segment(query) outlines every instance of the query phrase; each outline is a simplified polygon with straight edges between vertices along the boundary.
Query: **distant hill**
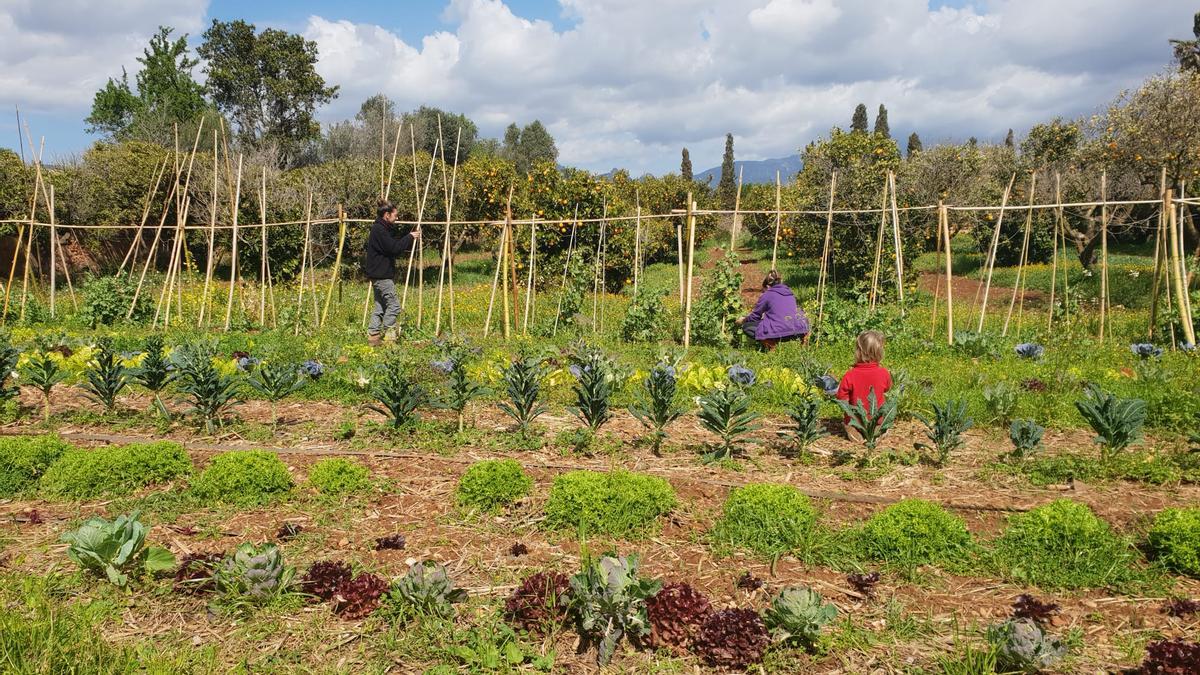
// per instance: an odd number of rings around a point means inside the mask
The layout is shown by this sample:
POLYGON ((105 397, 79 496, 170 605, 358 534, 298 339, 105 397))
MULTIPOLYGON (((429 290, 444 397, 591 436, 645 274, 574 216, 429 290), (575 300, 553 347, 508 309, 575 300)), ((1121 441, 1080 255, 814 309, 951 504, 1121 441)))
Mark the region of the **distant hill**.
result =
MULTIPOLYGON (((793 155, 788 157, 750 161, 735 161, 735 180, 739 170, 742 171, 743 182, 747 184, 756 183, 774 183, 777 170, 785 183, 802 168, 801 155, 793 155)), ((706 182, 711 179, 710 185, 715 188, 720 179, 720 166, 693 174, 698 182, 706 182)))

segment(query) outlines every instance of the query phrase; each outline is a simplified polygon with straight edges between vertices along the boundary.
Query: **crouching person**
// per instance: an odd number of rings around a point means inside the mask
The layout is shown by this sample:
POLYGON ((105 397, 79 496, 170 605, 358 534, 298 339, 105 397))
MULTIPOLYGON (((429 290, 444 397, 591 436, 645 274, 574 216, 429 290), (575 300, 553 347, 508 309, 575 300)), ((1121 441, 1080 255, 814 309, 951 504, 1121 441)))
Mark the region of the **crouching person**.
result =
POLYGON ((395 284, 397 258, 408 258, 420 234, 418 229, 398 237, 396 221, 396 207, 388 202, 380 200, 377 211, 377 218, 373 224, 366 242, 362 269, 366 277, 370 280, 375 304, 368 325, 368 343, 374 347, 386 340, 394 340, 397 336, 396 326, 401 307, 395 284))
POLYGON ((790 288, 783 283, 780 274, 772 269, 762 283, 763 292, 752 310, 748 315, 737 320, 743 332, 749 337, 756 340, 764 351, 771 351, 782 341, 800 340, 807 341, 810 328, 808 319, 803 310, 799 308, 795 297, 790 288))

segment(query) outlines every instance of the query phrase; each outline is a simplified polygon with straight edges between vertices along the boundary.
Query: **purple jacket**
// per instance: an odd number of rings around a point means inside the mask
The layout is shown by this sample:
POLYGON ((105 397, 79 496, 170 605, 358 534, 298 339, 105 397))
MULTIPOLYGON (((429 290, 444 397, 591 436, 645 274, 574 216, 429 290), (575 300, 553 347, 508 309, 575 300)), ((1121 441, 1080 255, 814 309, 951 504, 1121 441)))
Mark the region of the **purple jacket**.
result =
POLYGON ((794 295, 790 288, 781 283, 765 290, 745 320, 758 322, 755 332, 755 340, 782 338, 806 334, 810 332, 809 322, 803 310, 799 309, 794 295))

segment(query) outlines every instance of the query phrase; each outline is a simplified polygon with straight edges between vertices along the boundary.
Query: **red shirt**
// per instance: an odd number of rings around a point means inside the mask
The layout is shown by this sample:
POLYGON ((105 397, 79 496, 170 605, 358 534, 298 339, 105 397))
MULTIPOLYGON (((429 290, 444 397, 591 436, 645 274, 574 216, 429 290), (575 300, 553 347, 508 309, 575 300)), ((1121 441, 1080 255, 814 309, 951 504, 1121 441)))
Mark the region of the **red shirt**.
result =
POLYGON ((868 393, 873 389, 877 406, 882 406, 885 400, 884 395, 892 387, 892 379, 888 370, 876 362, 858 363, 843 376, 837 392, 837 398, 852 404, 861 404, 865 408, 869 408, 868 393))

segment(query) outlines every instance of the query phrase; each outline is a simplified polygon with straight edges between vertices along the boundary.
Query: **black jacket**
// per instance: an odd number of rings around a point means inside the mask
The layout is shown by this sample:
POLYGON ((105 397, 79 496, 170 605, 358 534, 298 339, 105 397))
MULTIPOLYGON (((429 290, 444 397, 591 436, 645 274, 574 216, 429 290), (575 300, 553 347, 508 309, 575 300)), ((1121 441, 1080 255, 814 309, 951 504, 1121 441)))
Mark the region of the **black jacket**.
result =
POLYGON ((366 277, 373 280, 384 279, 394 279, 396 274, 395 262, 398 257, 407 257, 413 249, 413 239, 410 233, 397 238, 395 226, 387 223, 381 219, 377 219, 372 225, 366 242, 362 270, 366 277))

